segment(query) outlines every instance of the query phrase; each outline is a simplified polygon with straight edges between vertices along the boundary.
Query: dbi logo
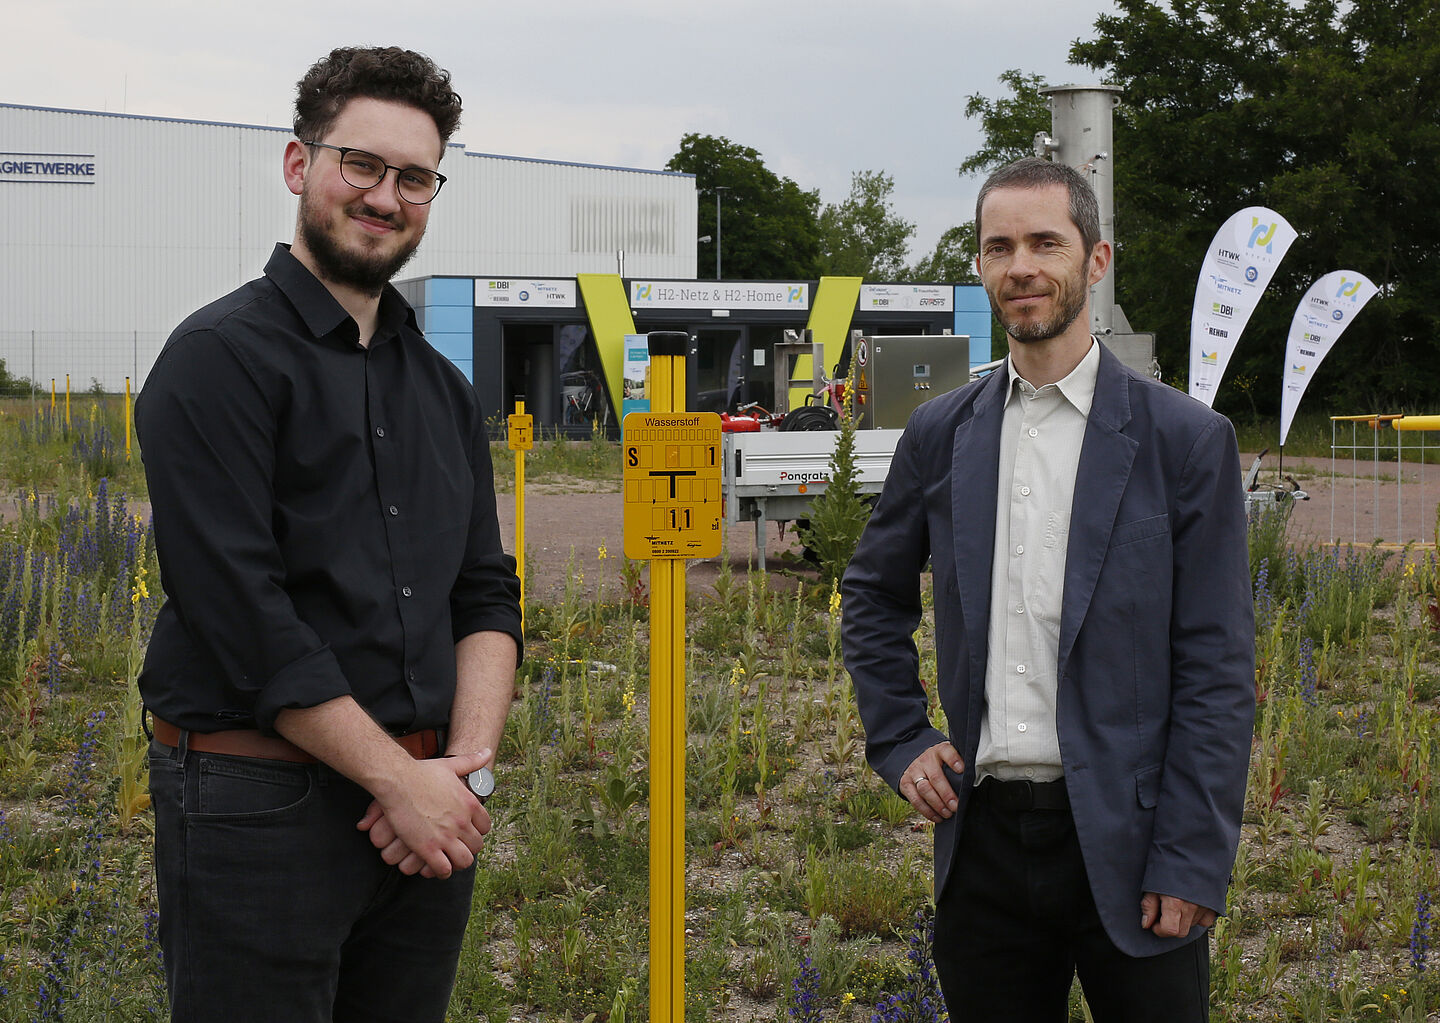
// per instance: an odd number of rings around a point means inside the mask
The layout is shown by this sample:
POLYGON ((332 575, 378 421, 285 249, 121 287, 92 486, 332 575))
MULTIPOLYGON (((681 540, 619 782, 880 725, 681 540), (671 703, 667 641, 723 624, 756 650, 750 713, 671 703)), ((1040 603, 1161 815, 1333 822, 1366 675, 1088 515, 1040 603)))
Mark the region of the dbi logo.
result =
POLYGON ((1352 302, 1356 301, 1360 282, 1348 282, 1348 278, 1342 276, 1339 288, 1336 293, 1336 298, 1349 298, 1352 302))
POLYGON ((1262 223, 1258 217, 1252 217, 1252 230, 1247 244, 1250 249, 1263 247, 1267 253, 1273 253, 1273 242, 1279 223, 1262 223))
POLYGON ((1213 366, 1218 364, 1218 350, 1213 352, 1205 352, 1202 348, 1201 355, 1201 364, 1213 366))

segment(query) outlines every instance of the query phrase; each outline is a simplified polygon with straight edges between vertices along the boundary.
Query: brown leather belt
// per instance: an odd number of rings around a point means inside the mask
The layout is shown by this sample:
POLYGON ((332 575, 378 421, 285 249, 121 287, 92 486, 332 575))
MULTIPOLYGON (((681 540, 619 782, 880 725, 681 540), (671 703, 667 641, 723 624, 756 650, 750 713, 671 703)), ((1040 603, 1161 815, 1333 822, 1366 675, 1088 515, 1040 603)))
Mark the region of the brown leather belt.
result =
MULTIPOLYGON (((299 747, 280 737, 269 737, 252 728, 208 733, 189 731, 187 748, 193 751, 307 764, 318 763, 317 759, 299 747)), ((441 747, 439 733, 433 729, 427 729, 394 738, 396 742, 415 759, 429 759, 440 755, 441 747)), ((175 748, 180 746, 181 728, 152 715, 153 735, 161 744, 175 748)))

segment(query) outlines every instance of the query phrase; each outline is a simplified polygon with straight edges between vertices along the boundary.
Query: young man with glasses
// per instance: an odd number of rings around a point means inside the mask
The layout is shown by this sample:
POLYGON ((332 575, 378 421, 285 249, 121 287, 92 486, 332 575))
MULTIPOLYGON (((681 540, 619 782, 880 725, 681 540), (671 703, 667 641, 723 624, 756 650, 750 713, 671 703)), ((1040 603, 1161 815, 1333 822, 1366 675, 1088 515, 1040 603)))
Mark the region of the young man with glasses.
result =
POLYGON ((447 74, 422 55, 394 48, 342 48, 316 63, 298 85, 294 138, 284 151, 284 181, 301 198, 293 246, 277 245, 263 276, 192 315, 171 336, 136 407, 167 602, 156 625, 139 685, 153 724, 151 774, 162 941, 173 1020, 443 1020, 470 906, 474 860, 491 822, 466 780, 492 761, 508 711, 521 639, 515 564, 501 549, 483 412, 465 377, 424 341, 412 310, 388 283, 418 246, 444 177, 437 169, 461 111, 447 74))

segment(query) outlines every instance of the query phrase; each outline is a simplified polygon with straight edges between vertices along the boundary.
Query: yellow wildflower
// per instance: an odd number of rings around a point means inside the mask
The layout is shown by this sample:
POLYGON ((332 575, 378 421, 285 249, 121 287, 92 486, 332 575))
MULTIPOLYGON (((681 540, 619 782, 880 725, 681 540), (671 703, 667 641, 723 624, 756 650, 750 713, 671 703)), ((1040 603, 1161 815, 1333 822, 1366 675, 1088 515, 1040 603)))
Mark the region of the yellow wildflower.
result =
POLYGON ((606 545, 602 540, 598 548, 597 555, 597 560, 604 560, 609 557, 606 545))

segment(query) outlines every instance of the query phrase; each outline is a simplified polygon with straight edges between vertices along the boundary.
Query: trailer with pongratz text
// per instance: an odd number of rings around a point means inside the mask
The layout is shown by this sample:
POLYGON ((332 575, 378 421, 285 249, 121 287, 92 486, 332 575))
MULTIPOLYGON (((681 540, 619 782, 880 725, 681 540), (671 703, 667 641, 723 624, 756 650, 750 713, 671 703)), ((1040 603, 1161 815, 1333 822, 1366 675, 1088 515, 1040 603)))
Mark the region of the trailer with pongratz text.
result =
MULTIPOLYGON (((759 570, 765 569, 766 526, 769 522, 786 523, 809 519, 811 502, 828 486, 838 431, 724 433, 722 489, 727 524, 754 521, 759 570)), ((879 495, 903 429, 863 429, 855 431, 855 468, 856 490, 862 497, 879 495)))

